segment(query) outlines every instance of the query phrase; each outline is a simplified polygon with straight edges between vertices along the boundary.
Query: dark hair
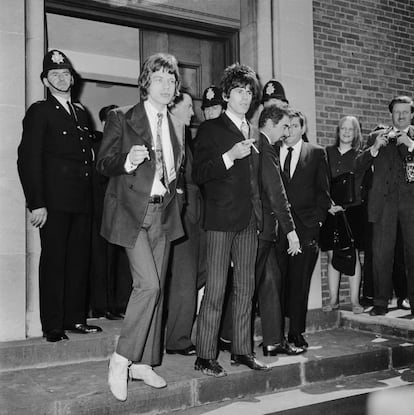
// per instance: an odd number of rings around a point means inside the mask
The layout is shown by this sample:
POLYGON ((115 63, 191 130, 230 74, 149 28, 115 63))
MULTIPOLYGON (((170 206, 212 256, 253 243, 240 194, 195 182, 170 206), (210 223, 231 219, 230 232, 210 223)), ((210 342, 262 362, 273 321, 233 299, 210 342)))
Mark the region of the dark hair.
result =
POLYGON ((148 95, 148 89, 150 85, 151 79, 151 74, 160 70, 167 72, 175 76, 176 82, 175 95, 178 95, 180 87, 180 78, 177 59, 173 55, 165 53, 158 53, 148 57, 144 62, 141 69, 141 72, 138 79, 138 86, 140 90, 140 95, 143 100, 146 100, 148 95))
POLYGON ((250 86, 253 98, 254 99, 258 96, 259 92, 259 87, 256 73, 252 70, 249 66, 238 63, 234 63, 226 68, 224 71, 220 86, 223 92, 224 96, 229 97, 231 90, 240 87, 245 87, 248 85, 250 86))
POLYGON ((171 103, 168 106, 170 110, 171 110, 177 106, 178 104, 184 100, 184 94, 185 94, 191 97, 192 100, 194 98, 190 92, 189 88, 185 87, 182 87, 171 103))
POLYGON ((102 122, 106 121, 108 115, 111 110, 118 108, 118 105, 117 105, 111 104, 113 105, 106 106, 101 108, 98 114, 100 121, 102 122))
POLYGON ((354 135, 352 143, 352 148, 356 150, 360 149, 362 145, 362 136, 360 124, 358 120, 355 116, 351 116, 347 115, 348 116, 345 116, 340 119, 336 128, 336 146, 339 146, 340 140, 340 130, 343 124, 347 119, 351 120, 353 128, 354 135))
POLYGON ((406 104, 410 104, 411 109, 411 113, 413 113, 414 111, 414 104, 413 99, 408 96, 398 96, 391 100, 391 101, 389 104, 388 108, 391 114, 393 111, 393 107, 397 104, 401 103, 406 104))
POLYGON ((268 120, 270 119, 273 123, 275 125, 279 123, 281 119, 285 116, 289 116, 289 111, 285 108, 281 107, 277 105, 270 105, 272 106, 265 107, 262 111, 259 117, 259 121, 258 122, 259 128, 263 128, 267 121, 268 120))

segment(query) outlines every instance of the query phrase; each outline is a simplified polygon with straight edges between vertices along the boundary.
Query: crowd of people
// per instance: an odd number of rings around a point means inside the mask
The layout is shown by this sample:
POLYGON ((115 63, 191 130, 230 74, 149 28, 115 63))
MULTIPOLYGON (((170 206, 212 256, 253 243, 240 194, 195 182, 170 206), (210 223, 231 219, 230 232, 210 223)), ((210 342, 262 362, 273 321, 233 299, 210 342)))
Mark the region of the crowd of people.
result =
POLYGON ((18 149, 18 169, 32 225, 40 229, 41 251, 39 271, 40 315, 44 336, 49 343, 68 339, 67 331, 86 334, 101 332, 101 327, 86 323, 88 316, 122 321, 120 336, 109 363, 108 386, 117 400, 127 400, 127 378, 140 379, 153 388, 163 388, 168 383, 152 369, 162 363, 162 352, 196 357, 194 368, 211 377, 227 376, 218 359, 219 350, 229 350, 231 365, 244 365, 255 371, 270 369, 253 352, 254 319, 257 313, 261 319, 263 356, 304 354, 309 346, 304 336, 311 278, 320 250, 327 252, 330 301, 327 311, 339 309, 339 288, 341 275, 348 275, 353 313, 362 313, 368 305, 370 315, 386 315, 394 284, 399 307, 414 310, 414 257, 408 254, 414 249, 414 156, 413 99, 399 95, 389 104, 392 126, 378 125, 370 134, 365 147, 358 118, 349 114, 339 119, 334 145, 324 148, 307 140, 305 115, 290 106, 281 83, 272 79, 260 90, 257 74, 248 66, 236 63, 225 68, 220 85, 206 88, 201 101, 204 119, 193 138, 190 127, 194 111, 191 93, 181 86, 177 58, 159 52, 144 61, 138 80, 140 102, 130 107, 104 106, 99 114, 104 133, 93 131, 85 108, 70 95, 77 75, 67 56, 55 48, 45 55, 40 79, 48 91, 47 98, 31 105, 24 118, 22 139, 18 149), (351 267, 338 266, 338 245, 344 231, 352 243, 351 267), (251 121, 250 110, 261 97, 257 124, 251 121), (347 195, 334 193, 333 186, 343 177, 342 189, 347 195), (202 286, 205 290, 197 313, 197 300, 202 286), (365 252, 362 273, 360 253, 365 252))

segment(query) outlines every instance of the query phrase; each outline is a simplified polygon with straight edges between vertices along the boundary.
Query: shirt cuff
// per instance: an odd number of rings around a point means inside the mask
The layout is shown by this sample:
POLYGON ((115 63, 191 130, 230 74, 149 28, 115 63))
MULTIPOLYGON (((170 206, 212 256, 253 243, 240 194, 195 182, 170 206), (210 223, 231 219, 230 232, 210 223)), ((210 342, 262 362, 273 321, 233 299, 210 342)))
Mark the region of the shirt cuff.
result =
POLYGON ((371 154, 373 158, 374 156, 374 158, 377 157, 377 156, 379 152, 378 150, 374 152, 371 146, 370 151, 371 154))
POLYGON ((222 156, 223 161, 227 170, 229 170, 234 164, 234 163, 230 158, 227 153, 224 153, 222 156))
POLYGON ((138 166, 134 164, 130 161, 129 154, 128 152, 124 166, 126 172, 129 173, 136 169, 137 167, 138 166))

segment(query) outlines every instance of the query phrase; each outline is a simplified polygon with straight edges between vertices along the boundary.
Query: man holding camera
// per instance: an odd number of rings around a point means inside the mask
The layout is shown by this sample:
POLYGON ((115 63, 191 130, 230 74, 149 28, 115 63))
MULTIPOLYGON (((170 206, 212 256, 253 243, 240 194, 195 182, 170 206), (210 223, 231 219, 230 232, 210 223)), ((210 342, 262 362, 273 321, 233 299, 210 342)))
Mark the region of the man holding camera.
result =
POLYGON ((368 197, 368 220, 373 223, 373 238, 372 242, 373 256, 374 306, 370 312, 371 316, 384 315, 388 312, 388 303, 392 290, 392 273, 398 221, 400 221, 406 261, 408 294, 412 315, 414 315, 414 258, 412 254, 414 247, 414 129, 411 125, 414 113, 414 104, 412 98, 405 96, 398 96, 390 102, 389 107, 392 117, 393 126, 379 131, 377 135, 371 135, 368 141, 366 150, 356 159, 357 168, 369 169, 373 165, 373 178, 368 197))

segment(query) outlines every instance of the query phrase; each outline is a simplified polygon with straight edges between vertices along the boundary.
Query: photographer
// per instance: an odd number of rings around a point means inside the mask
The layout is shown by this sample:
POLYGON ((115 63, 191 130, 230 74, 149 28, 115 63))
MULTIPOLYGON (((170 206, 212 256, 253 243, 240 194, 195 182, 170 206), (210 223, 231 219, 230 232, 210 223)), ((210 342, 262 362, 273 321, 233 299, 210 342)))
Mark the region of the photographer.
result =
POLYGON ((368 219, 373 225, 373 239, 372 243, 373 259, 374 308, 369 313, 373 316, 386 314, 388 310, 388 300, 391 294, 392 286, 392 271, 398 221, 401 225, 402 235, 406 261, 408 296, 410 302, 411 312, 414 316, 414 258, 412 254, 414 246, 414 129, 411 125, 414 112, 414 104, 412 98, 405 96, 398 96, 391 101, 389 105, 393 126, 378 131, 378 134, 371 135, 365 151, 356 158, 357 167, 367 170, 373 166, 372 186, 368 196, 368 219))

